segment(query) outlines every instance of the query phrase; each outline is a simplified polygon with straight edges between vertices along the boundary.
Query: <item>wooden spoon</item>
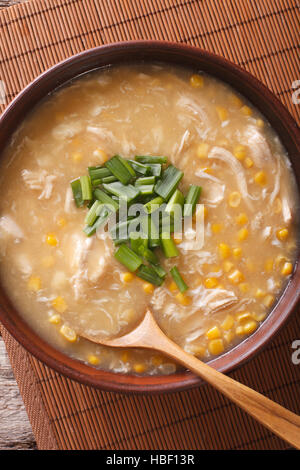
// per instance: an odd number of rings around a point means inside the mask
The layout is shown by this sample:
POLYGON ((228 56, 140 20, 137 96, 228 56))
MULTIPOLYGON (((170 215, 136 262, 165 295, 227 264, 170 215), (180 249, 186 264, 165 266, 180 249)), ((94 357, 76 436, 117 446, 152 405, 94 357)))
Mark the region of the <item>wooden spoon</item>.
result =
POLYGON ((150 310, 148 310, 140 324, 128 334, 112 339, 103 340, 89 335, 80 334, 89 340, 106 346, 122 348, 125 347, 144 348, 158 351, 168 356, 183 365, 206 381, 226 396, 237 405, 243 409, 258 421, 280 437, 298 449, 300 449, 300 416, 297 415, 250 388, 219 372, 186 352, 180 347, 166 336, 159 327, 150 310))

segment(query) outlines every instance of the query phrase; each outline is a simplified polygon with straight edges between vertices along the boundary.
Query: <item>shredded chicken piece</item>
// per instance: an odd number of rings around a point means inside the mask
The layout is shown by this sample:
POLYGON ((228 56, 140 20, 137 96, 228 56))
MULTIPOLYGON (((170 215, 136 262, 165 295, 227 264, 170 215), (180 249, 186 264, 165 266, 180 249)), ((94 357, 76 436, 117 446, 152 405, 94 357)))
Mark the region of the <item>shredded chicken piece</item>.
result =
POLYGON ((90 125, 86 127, 86 131, 97 136, 98 137, 102 138, 104 140, 109 141, 111 142, 115 140, 115 136, 114 135, 111 131, 106 128, 103 127, 91 126, 90 125))
POLYGON ((272 155, 268 144, 265 138, 258 129, 254 126, 248 126, 245 132, 244 137, 247 142, 248 147, 249 145, 250 157, 253 159, 255 166, 259 167, 259 168, 264 166, 268 163, 272 162, 272 155))
POLYGON ((207 158, 214 159, 218 159, 228 164, 236 177, 237 184, 241 194, 248 206, 252 208, 251 200, 249 199, 254 199, 248 192, 247 184, 243 168, 240 162, 233 156, 231 152, 220 147, 213 147, 209 153, 207 158))
POLYGON ((53 182, 57 177, 54 175, 50 175, 47 171, 43 169, 35 171, 24 169, 21 174, 23 179, 25 183, 30 189, 42 191, 41 192, 37 199, 48 199, 51 197, 53 188, 53 182))
POLYGON ((74 137, 82 131, 82 124, 79 122, 73 121, 75 122, 69 122, 69 121, 66 123, 62 123, 55 127, 52 131, 52 135, 55 139, 60 140, 70 139, 74 137))
POLYGON ((0 233, 1 237, 6 236, 4 235, 9 235, 19 240, 24 238, 24 234, 22 230, 16 222, 9 216, 3 215, 5 216, 0 217, 0 233))
POLYGON ((206 180, 204 184, 204 188, 203 193, 201 197, 201 202, 209 204, 215 206, 219 204, 224 198, 225 189, 225 185, 217 178, 207 173, 203 170, 197 170, 195 173, 198 178, 206 180))

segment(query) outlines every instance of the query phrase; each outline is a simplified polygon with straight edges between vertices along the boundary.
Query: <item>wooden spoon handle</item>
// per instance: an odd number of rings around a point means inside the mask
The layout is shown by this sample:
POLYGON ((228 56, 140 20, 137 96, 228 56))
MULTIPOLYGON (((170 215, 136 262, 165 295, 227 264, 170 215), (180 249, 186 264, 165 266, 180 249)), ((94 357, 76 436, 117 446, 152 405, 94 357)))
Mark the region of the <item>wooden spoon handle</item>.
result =
POLYGON ((217 371, 211 367, 187 353, 170 339, 159 329, 146 346, 164 353, 170 357, 176 362, 180 363, 196 374, 217 389, 258 421, 280 437, 298 449, 300 449, 300 417, 252 389, 217 371))

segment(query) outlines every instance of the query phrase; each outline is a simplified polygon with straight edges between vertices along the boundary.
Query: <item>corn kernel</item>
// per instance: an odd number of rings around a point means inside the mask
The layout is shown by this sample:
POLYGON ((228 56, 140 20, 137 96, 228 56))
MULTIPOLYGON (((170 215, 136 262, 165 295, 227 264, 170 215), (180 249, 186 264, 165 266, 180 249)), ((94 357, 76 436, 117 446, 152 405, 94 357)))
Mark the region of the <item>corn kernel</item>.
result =
POLYGON ((265 296, 265 292, 259 288, 258 288, 255 293, 255 297, 257 298, 261 298, 265 296))
POLYGON ((105 163, 108 159, 108 155, 102 149, 98 148, 93 152, 93 154, 94 156, 98 158, 99 158, 100 163, 105 163))
POLYGON ((231 270, 234 266, 235 265, 231 262, 227 260, 227 261, 224 262, 223 265, 224 272, 228 273, 228 272, 232 271, 231 270))
POLYGON ((54 266, 55 262, 55 260, 53 256, 46 256, 44 257, 43 257, 41 261, 42 265, 46 268, 50 268, 50 267, 54 266))
POLYGON ((122 281, 126 283, 127 283, 131 282, 134 278, 134 275, 130 272, 125 272, 123 273, 122 274, 122 281))
POLYGON ((41 289, 41 281, 40 277, 36 276, 31 276, 29 279, 27 284, 28 290, 36 292, 41 289))
POLYGON ((257 322, 254 320, 252 320, 243 325, 245 335, 246 334, 250 334, 254 332, 257 327, 257 322))
POLYGON ((264 171, 260 171, 256 173, 254 177, 254 181, 258 184, 262 186, 264 186, 266 184, 267 180, 266 175, 264 171))
POLYGON ((224 333, 224 338, 228 345, 229 344, 230 344, 234 338, 234 336, 235 336, 233 331, 231 330, 224 333))
POLYGON ((264 268, 266 272, 270 272, 273 271, 274 263, 273 259, 270 258, 265 261, 264 268))
POLYGON ((244 164, 245 168, 250 169, 248 168, 252 168, 254 164, 253 160, 249 157, 248 157, 244 160, 244 164))
POLYGON ((204 284, 205 288, 210 289, 216 288, 218 285, 218 280, 216 278, 212 277, 213 278, 207 278, 204 280, 204 284))
POLYGON ((168 285, 168 289, 172 292, 174 292, 178 290, 178 288, 177 284, 173 281, 168 285))
POLYGON ((236 220, 237 224, 241 225, 245 225, 248 221, 248 218, 246 214, 244 213, 240 213, 236 218, 236 220))
POLYGON ((206 349, 202 346, 198 345, 191 345, 190 347, 191 353, 200 358, 204 357, 206 353, 206 349))
POLYGON ((158 355, 154 355, 156 356, 151 357, 151 362, 153 366, 158 367, 163 363, 163 357, 158 355))
POLYGON ((54 314, 49 317, 49 322, 52 324, 59 324, 61 321, 61 316, 58 314, 54 314))
POLYGON ((213 224, 212 224, 211 228, 213 233, 217 234, 220 233, 223 228, 223 224, 219 223, 215 223, 213 224))
POLYGON ((243 281, 244 277, 242 273, 238 270, 236 268, 228 277, 228 278, 233 284, 237 284, 243 281))
POLYGON ((275 260, 275 266, 278 268, 285 262, 287 261, 286 257, 283 255, 278 255, 275 260))
POLYGON ((287 228, 283 228, 281 229, 276 232, 276 237, 277 235, 278 240, 283 241, 285 241, 287 238, 289 234, 289 232, 287 228))
POLYGON ((122 319, 123 320, 129 323, 131 321, 135 318, 136 314, 135 310, 133 308, 129 308, 125 310, 124 310, 121 315, 122 319))
POLYGON ((198 145, 196 154, 198 158, 202 159, 207 158, 209 147, 210 146, 206 143, 203 142, 198 145))
POLYGON ((182 239, 173 237, 173 240, 176 245, 180 245, 178 244, 182 243, 182 239))
POLYGON ((292 263, 288 262, 286 262, 283 267, 281 271, 282 274, 285 275, 289 275, 291 274, 293 270, 293 266, 292 263))
POLYGON ((241 196, 239 192, 235 191, 231 193, 228 198, 228 202, 229 206, 235 208, 239 206, 241 201, 241 196))
POLYGON ((237 258, 241 257, 242 253, 242 249, 239 247, 235 247, 234 249, 233 247, 232 253, 233 251, 233 256, 237 258))
POLYGON ((130 352, 128 351, 123 351, 121 355, 121 359, 123 363, 124 362, 125 363, 129 361, 130 357, 130 352))
POLYGON ((250 321, 248 320, 252 319, 252 315, 248 312, 241 312, 236 315, 236 320, 240 323, 244 323, 246 321, 250 321))
POLYGON ((266 307, 271 307, 271 306, 273 303, 275 299, 274 300, 274 296, 270 295, 268 295, 264 297, 263 302, 266 307))
POLYGON ((249 106, 245 105, 243 107, 242 105, 241 111, 244 115, 249 116, 253 115, 252 114, 252 110, 249 106))
POLYGON ((63 297, 59 296, 52 300, 52 305, 55 310, 59 313, 63 313, 68 309, 67 304, 63 297))
POLYGON ((257 119, 255 123, 256 123, 257 127, 262 128, 264 127, 264 121, 261 119, 257 119))
POLYGON ((228 113, 227 109, 221 106, 217 106, 216 109, 218 116, 221 121, 226 121, 228 118, 228 113))
POLYGON ((60 329, 60 333, 70 342, 74 342, 77 340, 77 336, 75 331, 71 328, 64 324, 60 329))
POLYGON ((65 218, 61 217, 57 219, 57 225, 62 228, 63 227, 67 224, 67 222, 65 218))
POLYGON ((138 363, 133 365, 133 368, 136 373, 141 374, 145 372, 146 371, 146 367, 145 365, 141 363, 138 363))
POLYGON ((96 355, 90 354, 87 359, 90 364, 93 365, 98 365, 100 363, 100 359, 96 355))
POLYGON ((193 74, 190 78, 190 85, 195 88, 202 88, 204 84, 204 81, 203 76, 202 76, 198 74, 193 74))
POLYGON ((243 228, 238 231, 238 236, 237 234, 238 241, 245 241, 248 237, 249 232, 248 231, 246 228, 243 228))
POLYGON ((76 163, 80 162, 82 160, 83 156, 81 152, 74 152, 72 155, 72 160, 76 163))
POLYGON ((239 108, 242 106, 242 100, 236 95, 232 94, 230 97, 230 100, 232 104, 233 105, 239 108))
POLYGON ((250 287, 248 283, 241 283, 239 286, 240 291, 243 293, 245 293, 249 292, 250 287))
POLYGON ((224 350, 224 344, 222 339, 214 339, 209 342, 208 347, 209 351, 212 355, 216 355, 221 354, 224 350))
POLYGON ((245 335, 245 332, 243 326, 240 325, 236 327, 235 331, 236 335, 240 336, 245 335))
POLYGON ((191 304, 192 300, 189 296, 183 293, 179 292, 175 297, 176 297, 177 301, 183 305, 183 306, 187 306, 191 304))
POLYGON ((246 156, 246 147, 243 145, 237 145, 234 149, 233 153, 236 158, 241 161, 242 159, 243 161, 246 156))
POLYGON ((220 338, 221 334, 220 329, 219 330, 218 326, 213 326, 206 332, 206 336, 207 338, 212 340, 213 339, 220 338))
POLYGON ((278 198, 276 198, 274 202, 274 206, 273 210, 275 214, 277 214, 281 213, 282 209, 282 203, 280 199, 278 198))
POLYGON ((234 319, 232 315, 228 314, 224 320, 221 325, 222 329, 227 331, 231 329, 233 327, 234 323, 234 319))
POLYGON ((145 293, 150 294, 152 294, 154 291, 154 286, 150 283, 144 283, 143 285, 143 289, 145 293))
POLYGON ((224 259, 229 257, 231 253, 230 246, 224 243, 220 243, 218 249, 219 247, 219 252, 220 256, 224 259))
POLYGON ((267 314, 266 312, 260 312, 262 313, 258 313, 254 314, 255 321, 256 319, 259 322, 263 321, 266 318, 267 314))
POLYGON ((58 242, 55 234, 53 233, 48 233, 46 237, 46 243, 51 246, 56 246, 58 242))

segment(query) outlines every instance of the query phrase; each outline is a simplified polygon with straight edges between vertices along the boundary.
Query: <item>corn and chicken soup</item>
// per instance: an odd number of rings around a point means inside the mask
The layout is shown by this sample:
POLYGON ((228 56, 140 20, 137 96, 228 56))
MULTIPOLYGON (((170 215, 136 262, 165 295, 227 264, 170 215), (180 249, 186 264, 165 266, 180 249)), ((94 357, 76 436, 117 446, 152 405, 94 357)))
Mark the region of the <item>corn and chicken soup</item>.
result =
POLYGON ((83 331, 91 335, 119 335, 135 326, 147 309, 151 309, 164 332, 188 352, 206 361, 227 351, 252 334, 269 313, 291 276, 297 249, 296 216, 298 208, 294 178, 284 148, 268 123, 246 100, 227 85, 205 74, 158 64, 114 67, 91 72, 59 89, 35 108, 14 135, 1 160, 0 234, 1 240, 1 280, 13 303, 35 331, 53 346, 73 357, 97 367, 124 373, 149 374, 171 374, 178 366, 168 359, 150 351, 112 349, 100 346, 79 336, 83 331), (176 191, 176 201, 181 203, 189 197, 192 188, 195 192, 192 225, 201 210, 204 218, 204 245, 199 249, 190 249, 189 237, 173 233, 163 248, 161 231, 156 245, 147 240, 142 244, 145 251, 134 250, 134 240, 116 243, 107 229, 94 233, 95 223, 101 216, 106 196, 118 206, 118 195, 130 194, 145 205, 155 199, 168 204, 176 191), (129 186, 117 175, 120 166, 134 177, 129 186), (179 178, 165 178, 169 164, 179 178), (167 189, 168 194, 163 198, 158 188, 167 189))

